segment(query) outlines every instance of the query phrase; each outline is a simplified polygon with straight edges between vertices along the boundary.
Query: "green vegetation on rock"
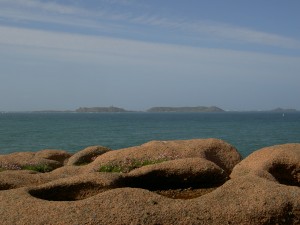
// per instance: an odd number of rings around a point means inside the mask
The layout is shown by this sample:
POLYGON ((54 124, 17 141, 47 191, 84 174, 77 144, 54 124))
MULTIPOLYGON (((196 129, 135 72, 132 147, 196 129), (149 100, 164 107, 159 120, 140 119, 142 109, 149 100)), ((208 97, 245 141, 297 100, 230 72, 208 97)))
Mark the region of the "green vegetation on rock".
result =
POLYGON ((25 170, 30 170, 42 173, 49 172, 53 170, 54 169, 47 165, 27 165, 25 166, 24 166, 20 169, 25 170))
POLYGON ((122 163, 120 164, 116 163, 112 163, 105 165, 100 166, 99 171, 100 172, 113 172, 122 173, 126 173, 131 172, 129 171, 145 166, 160 163, 166 161, 167 161, 167 159, 149 160, 140 160, 142 161, 137 160, 133 159, 135 160, 130 161, 130 163, 122 163))

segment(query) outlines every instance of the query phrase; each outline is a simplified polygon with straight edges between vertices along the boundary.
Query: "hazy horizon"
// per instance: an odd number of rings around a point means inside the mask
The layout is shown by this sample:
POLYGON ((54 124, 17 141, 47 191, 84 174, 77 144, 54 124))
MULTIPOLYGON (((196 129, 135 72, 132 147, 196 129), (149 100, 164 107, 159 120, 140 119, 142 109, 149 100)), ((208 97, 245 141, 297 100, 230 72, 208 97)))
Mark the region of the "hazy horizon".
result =
POLYGON ((139 0, 63 0, 59 1, 41 0, 0 0, 0 111, 73 110, 80 107, 115 106, 131 110, 143 110, 156 106, 215 106, 232 111, 271 110, 279 107, 287 109, 292 108, 300 110, 300 68, 300 42, 299 15, 300 2, 296 0, 284 1, 271 1, 205 0, 201 1, 195 0, 183 1, 177 0, 153 1, 139 0))
POLYGON ((48 108, 44 109, 40 109, 34 110, 36 109, 22 110, 11 110, 5 111, 7 110, 0 110, 0 112, 13 112, 11 113, 18 112, 52 112, 50 111, 57 112, 75 112, 77 109, 82 108, 93 108, 97 107, 104 108, 115 107, 127 110, 127 111, 138 112, 145 112, 149 109, 159 107, 157 108, 164 107, 179 108, 184 107, 182 108, 187 108, 192 107, 190 108, 197 107, 217 107, 225 111, 226 112, 258 112, 262 111, 262 112, 266 111, 279 110, 277 109, 286 110, 296 110, 298 113, 300 110, 296 108, 285 108, 279 107, 267 109, 247 109, 243 110, 231 109, 227 109, 216 106, 199 106, 201 105, 193 106, 168 106, 170 105, 162 106, 152 106, 147 108, 139 109, 129 108, 125 108, 113 105, 109 105, 111 106, 80 106, 75 108, 69 109, 52 109, 48 108))

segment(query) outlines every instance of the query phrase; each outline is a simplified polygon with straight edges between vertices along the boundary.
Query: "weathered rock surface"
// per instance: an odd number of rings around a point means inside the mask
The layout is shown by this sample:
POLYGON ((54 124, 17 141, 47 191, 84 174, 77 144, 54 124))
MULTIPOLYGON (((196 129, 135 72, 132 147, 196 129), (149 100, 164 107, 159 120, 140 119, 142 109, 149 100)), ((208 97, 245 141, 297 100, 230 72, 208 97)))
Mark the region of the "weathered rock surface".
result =
POLYGON ((163 197, 147 190, 134 188, 118 188, 105 190, 101 184, 97 186, 97 182, 77 181, 68 186, 65 182, 45 185, 34 188, 23 188, 6 191, 2 191, 0 195, 0 217, 3 224, 300 224, 299 206, 300 192, 299 187, 281 185, 259 177, 250 175, 228 181, 223 186, 208 194, 191 200, 176 200, 163 197))
POLYGON ((42 150, 35 153, 34 157, 37 158, 42 158, 46 159, 53 160, 60 162, 61 164, 65 164, 64 163, 67 159, 71 157, 71 154, 66 151, 62 150, 58 150, 44 149, 46 150, 42 150))
POLYGON ((299 170, 299 144, 291 144, 271 147, 259 150, 240 162, 240 157, 233 147, 222 141, 214 139, 196 140, 161 142, 152 142, 136 147, 116 151, 110 151, 103 154, 90 164, 82 166, 63 166, 48 173, 41 173, 26 171, 8 171, 0 172, 0 205, 0 216, 1 224, 135 224, 253 224, 300 224, 300 188, 298 184, 299 170), (160 195, 150 189, 153 183, 162 184, 186 184, 193 189, 194 185, 211 181, 215 182, 219 179, 224 181, 210 193, 191 199, 174 199, 160 195), (127 173, 105 173, 96 171, 103 163, 124 163, 130 157, 136 160, 153 159, 159 158, 162 154, 168 157, 168 161, 160 162, 134 169, 127 173), (230 179, 223 183, 234 168, 230 179))
POLYGON ((123 177, 119 174, 113 173, 92 173, 87 175, 85 174, 80 175, 71 177, 58 179, 52 182, 47 183, 31 189, 29 192, 33 197, 50 201, 73 201, 85 199, 93 196, 103 192, 109 189, 118 188, 118 181, 123 177))
POLYGON ((221 168, 227 173, 230 174, 234 166, 241 160, 241 156, 233 146, 221 140, 215 139, 195 139, 191 140, 163 141, 152 141, 139 146, 122 149, 108 152, 100 156, 88 166, 91 171, 95 171, 99 170, 99 165, 105 165, 109 164, 120 165, 128 164, 133 159, 138 161, 151 160, 171 160, 185 158, 191 158, 196 157, 205 159, 214 163, 221 168))
POLYGON ((20 170, 22 171, 14 170, 8 170, 6 171, 0 172, 0 190, 5 190, 34 185, 32 186, 37 185, 47 182, 51 181, 46 179, 44 179, 39 176, 37 172, 26 170, 20 170))
POLYGON ((268 179, 272 181, 276 181, 280 183, 290 185, 294 185, 300 187, 300 144, 285 144, 283 145, 278 145, 264 148, 251 154, 245 159, 243 161, 236 165, 231 175, 230 174, 231 178, 235 178, 240 176, 244 176, 248 174, 252 174, 268 179))
POLYGON ((48 152, 43 152, 42 150, 41 154, 33 152, 21 152, 13 153, 6 155, 0 155, 0 167, 8 169, 19 169, 26 166, 35 165, 41 165, 46 166, 52 169, 54 169, 63 166, 63 163, 57 153, 57 150, 53 150, 56 153, 54 154, 49 153, 51 150, 47 150, 48 152))
POLYGON ((0 190, 5 190, 18 188, 23 187, 34 186, 43 184, 52 181, 63 178, 68 178, 76 176, 78 176, 84 173, 85 169, 84 167, 64 166, 50 172, 46 173, 40 173, 35 171, 27 170, 8 170, 1 172, 0 173, 0 190))
POLYGON ((143 188, 151 190, 164 189, 169 189, 195 187, 209 187, 217 185, 223 184, 228 178, 224 170, 222 169, 214 163, 205 159, 199 158, 183 158, 164 162, 156 164, 145 166, 134 170, 129 173, 126 180, 126 186, 143 188))
POLYGON ((101 146, 90 146, 76 153, 68 159, 67 165, 79 165, 89 163, 93 161, 96 157, 105 153, 109 151, 111 151, 111 149, 101 146))

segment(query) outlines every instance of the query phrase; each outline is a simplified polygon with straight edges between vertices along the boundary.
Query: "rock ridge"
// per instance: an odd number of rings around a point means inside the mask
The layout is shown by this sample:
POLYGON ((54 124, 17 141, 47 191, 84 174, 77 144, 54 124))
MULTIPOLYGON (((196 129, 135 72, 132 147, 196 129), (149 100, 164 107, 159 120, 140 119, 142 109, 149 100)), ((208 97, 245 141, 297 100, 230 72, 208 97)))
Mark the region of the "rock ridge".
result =
POLYGON ((112 150, 101 146, 92 146, 72 155, 62 150, 44 150, 34 153, 17 153, 6 155, 0 155, 0 164, 4 170, 0 174, 0 212, 1 224, 152 224, 300 224, 300 144, 288 144, 272 146, 257 150, 244 159, 233 146, 223 140, 211 139, 180 140, 174 141, 152 141, 139 146, 116 150, 112 150), (42 163, 53 166, 52 171, 32 171, 35 167, 19 169, 29 163, 33 166, 38 166, 42 163), (11 164, 18 165, 19 167, 7 166, 11 164))

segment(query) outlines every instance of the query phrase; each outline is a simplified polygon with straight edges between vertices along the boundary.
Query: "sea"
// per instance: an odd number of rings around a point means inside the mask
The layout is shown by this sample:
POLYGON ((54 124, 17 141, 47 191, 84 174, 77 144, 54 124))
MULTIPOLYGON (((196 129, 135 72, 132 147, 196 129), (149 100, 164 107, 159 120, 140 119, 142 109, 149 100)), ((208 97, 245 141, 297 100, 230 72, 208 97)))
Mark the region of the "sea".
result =
POLYGON ((0 154, 6 154, 15 152, 34 151, 45 149, 61 149, 73 153, 81 150, 89 146, 98 145, 105 146, 115 150, 133 146, 137 146, 152 140, 179 140, 213 138, 221 139, 236 147, 243 157, 246 157, 254 151, 264 147, 280 144, 289 143, 300 143, 300 112, 283 113, 275 112, 231 112, 209 113, 153 113, 139 112, 117 113, 90 113, 32 112, 20 113, 2 112, 0 115, 0 154))

